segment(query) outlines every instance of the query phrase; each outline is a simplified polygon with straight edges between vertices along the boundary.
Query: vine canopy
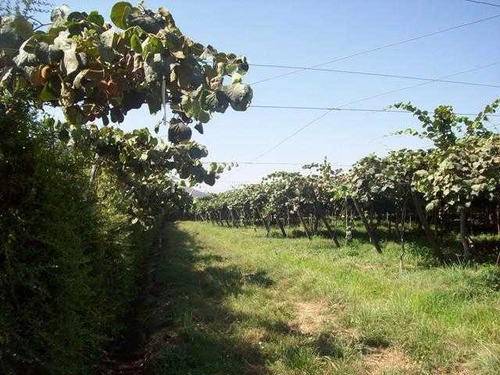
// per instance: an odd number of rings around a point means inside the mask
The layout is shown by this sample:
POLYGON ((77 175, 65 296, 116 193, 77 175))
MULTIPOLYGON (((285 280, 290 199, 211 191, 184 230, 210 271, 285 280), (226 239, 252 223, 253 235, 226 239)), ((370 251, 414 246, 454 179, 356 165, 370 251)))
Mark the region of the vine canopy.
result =
POLYGON ((189 140, 191 135, 190 123, 194 123, 197 130, 203 133, 203 124, 207 123, 215 112, 225 112, 229 106, 236 111, 247 110, 252 98, 252 91, 249 85, 242 83, 242 76, 249 70, 246 57, 217 52, 211 45, 204 46, 191 40, 179 30, 169 10, 161 8, 154 12, 140 5, 136 7, 127 2, 118 2, 113 6, 110 17, 115 27, 105 22, 104 17, 97 12, 71 12, 64 6, 52 11, 51 24, 46 31, 35 31, 30 23, 20 16, 4 16, 0 22, 0 83, 3 88, 12 91, 31 86, 38 103, 62 107, 68 122, 78 125, 100 118, 106 126, 110 122, 122 122, 127 112, 147 104, 151 114, 161 111, 163 96, 171 111, 169 138, 176 143, 189 140))

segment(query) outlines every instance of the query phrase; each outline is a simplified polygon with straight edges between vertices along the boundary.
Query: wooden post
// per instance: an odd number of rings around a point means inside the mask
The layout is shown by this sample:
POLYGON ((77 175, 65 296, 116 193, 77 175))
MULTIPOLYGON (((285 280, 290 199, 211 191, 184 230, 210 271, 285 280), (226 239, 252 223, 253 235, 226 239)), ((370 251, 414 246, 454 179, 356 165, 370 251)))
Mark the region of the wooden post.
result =
POLYGON ((399 228, 399 224, 401 220, 400 214, 398 213, 396 213, 395 216, 395 227, 394 225, 395 233, 395 237, 397 241, 399 241, 401 237, 401 232, 399 228))
POLYGON ((497 233, 500 237, 500 204, 496 206, 496 219, 497 229, 497 233))
POLYGON ((464 258, 468 259, 471 255, 471 251, 469 241, 469 237, 467 225, 467 212, 465 207, 464 207, 460 209, 460 236, 463 248, 463 254, 464 258))
POLYGON ((321 215, 321 218, 332 240, 338 248, 340 245, 338 241, 336 231, 332 230, 332 229, 324 215, 321 215))
POLYGON ((306 233, 307 236, 309 240, 312 240, 311 234, 304 219, 301 214, 300 209, 299 210, 298 208, 297 213, 306 233))
POLYGON ((230 209, 229 211, 232 222, 234 227, 239 227, 238 223, 237 222, 234 214, 233 209, 230 209))
POLYGON ((316 235, 318 232, 319 220, 317 212, 314 216, 313 214, 313 225, 312 234, 316 235))
POLYGON ((253 226, 255 232, 257 229, 257 227, 255 217, 255 210, 252 210, 251 215, 252 224, 253 226))
POLYGON ((256 209, 257 213, 258 214, 260 219, 265 227, 267 232, 267 236, 269 236, 270 230, 269 224, 263 216, 260 210, 258 209, 256 209))
POLYGON ((231 227, 231 224, 229 220, 229 215, 225 214, 227 215, 223 215, 225 216, 225 220, 226 222, 228 227, 231 227))
POLYGON ((279 216, 276 215, 276 220, 280 229, 282 233, 283 237, 287 237, 282 220, 279 216))
POLYGON ((218 211, 218 214, 219 220, 221 224, 221 226, 224 226, 224 222, 223 220, 221 211, 218 211))
POLYGON ((93 163, 91 167, 89 179, 89 190, 91 191, 95 191, 96 187, 96 185, 97 177, 101 162, 100 156, 96 153, 94 157, 94 159, 93 163))
POLYGON ((352 199, 354 205, 365 227, 370 238, 371 242, 375 249, 379 254, 382 254, 382 251, 378 242, 375 231, 367 219, 365 215, 358 202, 354 199, 352 199))
POLYGON ((348 202, 348 198, 346 197, 344 202, 345 208, 345 243, 348 244, 352 241, 352 219, 350 222, 350 212, 348 202))
POLYGON ((422 202, 415 192, 413 191, 411 192, 413 203, 421 224, 427 238, 436 257, 442 260, 443 255, 441 250, 435 237, 432 232, 429 224, 427 218, 426 212, 422 202))
POLYGON ((338 222, 338 214, 336 209, 334 209, 332 215, 333 213, 334 223, 334 228, 337 228, 338 222))
POLYGON ((241 209, 240 215, 242 218, 243 225, 246 227, 250 225, 251 225, 251 221, 249 215, 247 215, 247 210, 243 209, 242 211, 241 209))
POLYGON ((406 222, 406 218, 407 206, 409 198, 409 195, 407 194, 403 203, 403 205, 401 209, 401 213, 400 214, 398 209, 398 215, 400 219, 400 221, 395 224, 398 231, 400 235, 401 250, 400 255, 400 264, 399 262, 400 270, 400 275, 402 275, 403 271, 403 261, 405 253, 405 238, 406 222))

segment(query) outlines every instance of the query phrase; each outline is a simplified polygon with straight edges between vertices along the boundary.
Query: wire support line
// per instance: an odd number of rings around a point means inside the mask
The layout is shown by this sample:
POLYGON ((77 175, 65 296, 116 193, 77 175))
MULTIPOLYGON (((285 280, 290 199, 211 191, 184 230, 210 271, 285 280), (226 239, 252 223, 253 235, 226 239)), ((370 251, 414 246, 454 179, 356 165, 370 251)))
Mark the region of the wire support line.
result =
MULTIPOLYGON (((500 14, 472 21, 453 26, 428 33, 419 35, 414 37, 386 44, 357 52, 321 63, 306 67, 309 69, 317 68, 337 62, 349 59, 355 57, 375 52, 384 49, 400 45, 444 33, 462 28, 495 19, 500 17, 500 14)), ((262 79, 251 83, 251 85, 255 85, 301 72, 302 72, 308 69, 297 69, 296 70, 262 79)))
MULTIPOLYGON (((278 165, 299 166, 303 166, 312 163, 300 163, 278 162, 262 162, 240 161, 224 161, 226 162, 220 161, 203 161, 202 164, 219 163, 234 163, 240 165, 278 165)), ((352 165, 350 164, 331 164, 332 166, 337 167, 349 167, 352 165)))
POLYGON ((489 2, 476 0, 464 0, 464 1, 477 4, 486 5, 494 7, 499 7, 500 9, 500 4, 497 4, 489 2))
POLYGON ((398 75, 382 73, 336 69, 322 68, 313 68, 309 67, 288 65, 268 64, 257 64, 251 63, 250 66, 255 67, 269 68, 284 69, 307 70, 311 71, 326 72, 357 75, 380 77, 422 81, 429 81, 462 85, 476 86, 481 87, 496 88, 500 88, 500 85, 482 83, 459 81, 441 79, 439 80, 432 78, 421 77, 408 75, 398 75))
MULTIPOLYGON (((334 108, 342 108, 354 104, 380 97, 385 95, 394 93, 399 92, 410 89, 424 86, 433 83, 433 81, 429 82, 425 82, 418 84, 404 87, 396 89, 390 90, 373 95, 365 97, 361 99, 350 101, 339 106, 326 110, 325 112, 311 120, 302 126, 294 132, 286 137, 275 145, 260 154, 255 158, 251 161, 255 161, 275 150, 290 139, 294 137, 310 126, 322 119, 335 110, 334 108)), ((495 65, 500 64, 500 60, 492 63, 463 71, 437 78, 438 79, 446 79, 454 76, 471 72, 490 67, 495 65)))
MULTIPOLYGON (((307 110, 314 110, 312 111, 325 110, 341 111, 350 112, 358 112, 381 113, 386 113, 409 114, 413 114, 407 111, 401 110, 382 109, 362 108, 351 108, 329 107, 303 106, 291 106, 269 105, 257 105, 251 104, 250 106, 251 108, 266 109, 274 109, 307 110)), ((477 113, 456 113, 457 115, 464 116, 477 116, 477 113)), ((495 117, 500 116, 500 114, 489 114, 488 117, 495 117)))

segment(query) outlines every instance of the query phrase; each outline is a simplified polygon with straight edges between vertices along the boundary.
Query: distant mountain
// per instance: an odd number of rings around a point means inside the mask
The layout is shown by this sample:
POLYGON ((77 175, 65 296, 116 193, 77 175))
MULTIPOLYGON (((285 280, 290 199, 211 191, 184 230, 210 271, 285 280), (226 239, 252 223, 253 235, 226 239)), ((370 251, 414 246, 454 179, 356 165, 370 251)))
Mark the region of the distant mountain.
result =
POLYGON ((198 198, 204 197, 210 195, 209 193, 204 192, 191 188, 186 188, 186 192, 187 190, 193 197, 198 198))

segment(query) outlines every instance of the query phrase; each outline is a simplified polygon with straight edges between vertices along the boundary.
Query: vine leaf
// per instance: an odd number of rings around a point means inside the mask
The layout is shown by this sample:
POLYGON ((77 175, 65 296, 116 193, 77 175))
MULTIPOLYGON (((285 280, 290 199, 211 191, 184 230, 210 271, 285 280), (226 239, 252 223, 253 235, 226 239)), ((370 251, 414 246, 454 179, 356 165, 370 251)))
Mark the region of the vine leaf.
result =
POLYGON ((89 21, 94 23, 101 27, 103 27, 104 23, 104 17, 101 15, 96 11, 91 11, 88 17, 88 19, 89 21))
POLYGON ((141 54, 142 52, 142 47, 141 42, 139 38, 135 33, 131 38, 130 41, 131 47, 134 52, 141 54))
POLYGON ((118 28, 125 29, 127 28, 127 17, 131 14, 134 7, 128 2, 118 2, 112 7, 111 16, 110 16, 112 21, 118 28))

